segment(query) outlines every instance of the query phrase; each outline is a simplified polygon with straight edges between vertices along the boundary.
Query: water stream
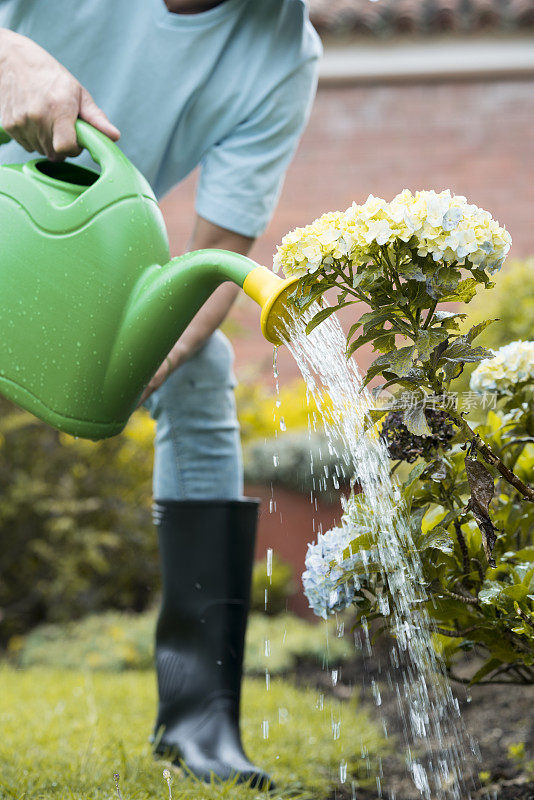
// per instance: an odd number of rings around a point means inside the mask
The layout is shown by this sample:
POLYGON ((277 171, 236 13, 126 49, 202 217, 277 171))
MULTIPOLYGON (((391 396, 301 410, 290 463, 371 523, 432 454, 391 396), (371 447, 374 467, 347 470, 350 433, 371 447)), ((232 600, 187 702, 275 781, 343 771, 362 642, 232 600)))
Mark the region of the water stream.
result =
MULTIPOLYGON (((424 599, 421 563, 413 545, 410 529, 404 516, 399 488, 390 475, 390 464, 387 450, 379 437, 363 432, 368 410, 373 404, 370 393, 362 387, 362 380, 354 359, 347 360, 344 354, 345 336, 335 316, 331 316, 309 334, 305 333, 306 317, 295 320, 290 340, 286 343, 324 420, 324 426, 331 448, 336 448, 340 463, 346 473, 347 465, 356 465, 357 472, 353 477, 361 486, 369 512, 368 526, 376 537, 379 562, 392 599, 391 615, 394 638, 390 653, 391 672, 395 679, 385 676, 396 693, 399 717, 406 746, 407 768, 418 791, 425 800, 468 800, 472 796, 461 775, 475 750, 463 726, 457 701, 454 697, 442 663, 432 645, 429 619, 420 602, 424 599)), ((373 690, 376 705, 380 706, 382 699, 376 683, 373 690)), ((364 625, 363 634, 370 652, 370 642, 364 625)))

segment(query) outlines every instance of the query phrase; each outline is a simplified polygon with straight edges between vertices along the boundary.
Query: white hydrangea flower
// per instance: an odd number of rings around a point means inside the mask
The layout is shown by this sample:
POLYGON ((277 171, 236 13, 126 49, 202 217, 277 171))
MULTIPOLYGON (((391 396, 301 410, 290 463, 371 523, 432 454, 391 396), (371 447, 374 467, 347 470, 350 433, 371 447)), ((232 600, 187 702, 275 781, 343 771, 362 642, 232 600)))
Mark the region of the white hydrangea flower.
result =
POLYGON ((336 587, 337 581, 350 570, 352 559, 343 559, 343 552, 355 535, 347 526, 333 528, 324 534, 318 534, 318 540, 316 544, 309 544, 305 562, 306 569, 302 576, 304 590, 310 606, 317 615, 326 619, 329 614, 335 611, 341 611, 350 605, 355 595, 354 583, 345 583, 336 587), (331 566, 331 562, 336 562, 336 566, 331 566))
POLYGON ((354 266, 368 263, 370 246, 392 246, 397 241, 410 242, 420 256, 431 255, 435 261, 465 265, 466 261, 492 274, 501 266, 511 246, 511 235, 494 220, 488 212, 468 202, 464 196, 454 196, 448 189, 437 194, 434 190, 412 193, 406 188, 389 202, 370 194, 363 205, 352 204, 345 212, 327 213, 304 228, 298 228, 285 236, 274 258, 274 271, 282 269, 287 276, 317 272, 327 258, 347 260, 354 266))
POLYGON ((495 351, 493 359, 486 359, 479 364, 472 374, 470 381, 470 387, 472 391, 482 394, 487 391, 507 391, 517 384, 529 380, 534 380, 534 341, 524 341, 518 340, 502 347, 495 351))

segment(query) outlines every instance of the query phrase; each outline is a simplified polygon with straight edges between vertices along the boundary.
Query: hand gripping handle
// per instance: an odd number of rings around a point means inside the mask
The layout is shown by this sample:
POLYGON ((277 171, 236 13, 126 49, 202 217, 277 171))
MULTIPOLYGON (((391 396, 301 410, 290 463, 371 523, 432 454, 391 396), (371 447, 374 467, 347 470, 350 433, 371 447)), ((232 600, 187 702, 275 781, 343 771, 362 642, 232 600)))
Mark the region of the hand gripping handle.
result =
MULTIPOLYGON (((102 170, 102 175, 108 178, 119 177, 126 171, 130 172, 131 164, 121 151, 110 138, 83 120, 78 119, 75 124, 78 144, 87 150, 95 162, 99 164, 102 170)), ((0 145, 8 143, 12 138, 0 125, 0 145)))

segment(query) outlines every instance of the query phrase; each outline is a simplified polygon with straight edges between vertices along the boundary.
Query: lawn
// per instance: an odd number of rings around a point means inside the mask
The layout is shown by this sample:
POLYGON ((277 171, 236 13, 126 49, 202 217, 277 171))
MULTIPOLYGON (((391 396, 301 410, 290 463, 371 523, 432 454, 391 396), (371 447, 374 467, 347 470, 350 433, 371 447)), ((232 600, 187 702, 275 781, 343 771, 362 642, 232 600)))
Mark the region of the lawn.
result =
MULTIPOLYGON (((34 666, 21 670, 5 665, 0 668, 0 726, 0 797, 17 799, 64 798, 79 800, 107 800, 117 796, 113 774, 119 773, 122 799, 168 798, 169 791, 163 776, 164 763, 153 761, 149 739, 156 701, 155 675, 151 669, 116 672, 60 669, 34 666)), ((365 782, 384 743, 377 727, 357 705, 355 700, 343 703, 323 696, 315 689, 297 689, 286 680, 272 678, 269 689, 264 678, 247 678, 244 683, 243 712, 243 734, 245 745, 252 759, 270 771, 278 786, 275 797, 298 796, 325 800, 344 779, 349 788, 352 780, 365 782)), ((234 800, 250 800, 261 795, 258 791, 229 784, 207 786, 175 773, 171 785, 173 800, 204 800, 230 797, 234 800)))

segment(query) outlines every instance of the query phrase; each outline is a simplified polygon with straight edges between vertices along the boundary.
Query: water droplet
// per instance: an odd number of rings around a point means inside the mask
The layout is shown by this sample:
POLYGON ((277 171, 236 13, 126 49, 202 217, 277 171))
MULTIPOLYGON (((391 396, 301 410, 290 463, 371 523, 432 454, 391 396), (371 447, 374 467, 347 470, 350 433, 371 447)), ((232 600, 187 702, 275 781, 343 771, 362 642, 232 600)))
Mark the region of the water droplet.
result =
POLYGON ((379 688, 374 678, 373 678, 371 682, 372 686, 372 691, 375 701, 376 705, 379 706, 382 704, 382 700, 379 688))
POLYGON ((271 583, 272 583, 273 556, 273 548, 267 548, 266 565, 266 571, 271 583))

